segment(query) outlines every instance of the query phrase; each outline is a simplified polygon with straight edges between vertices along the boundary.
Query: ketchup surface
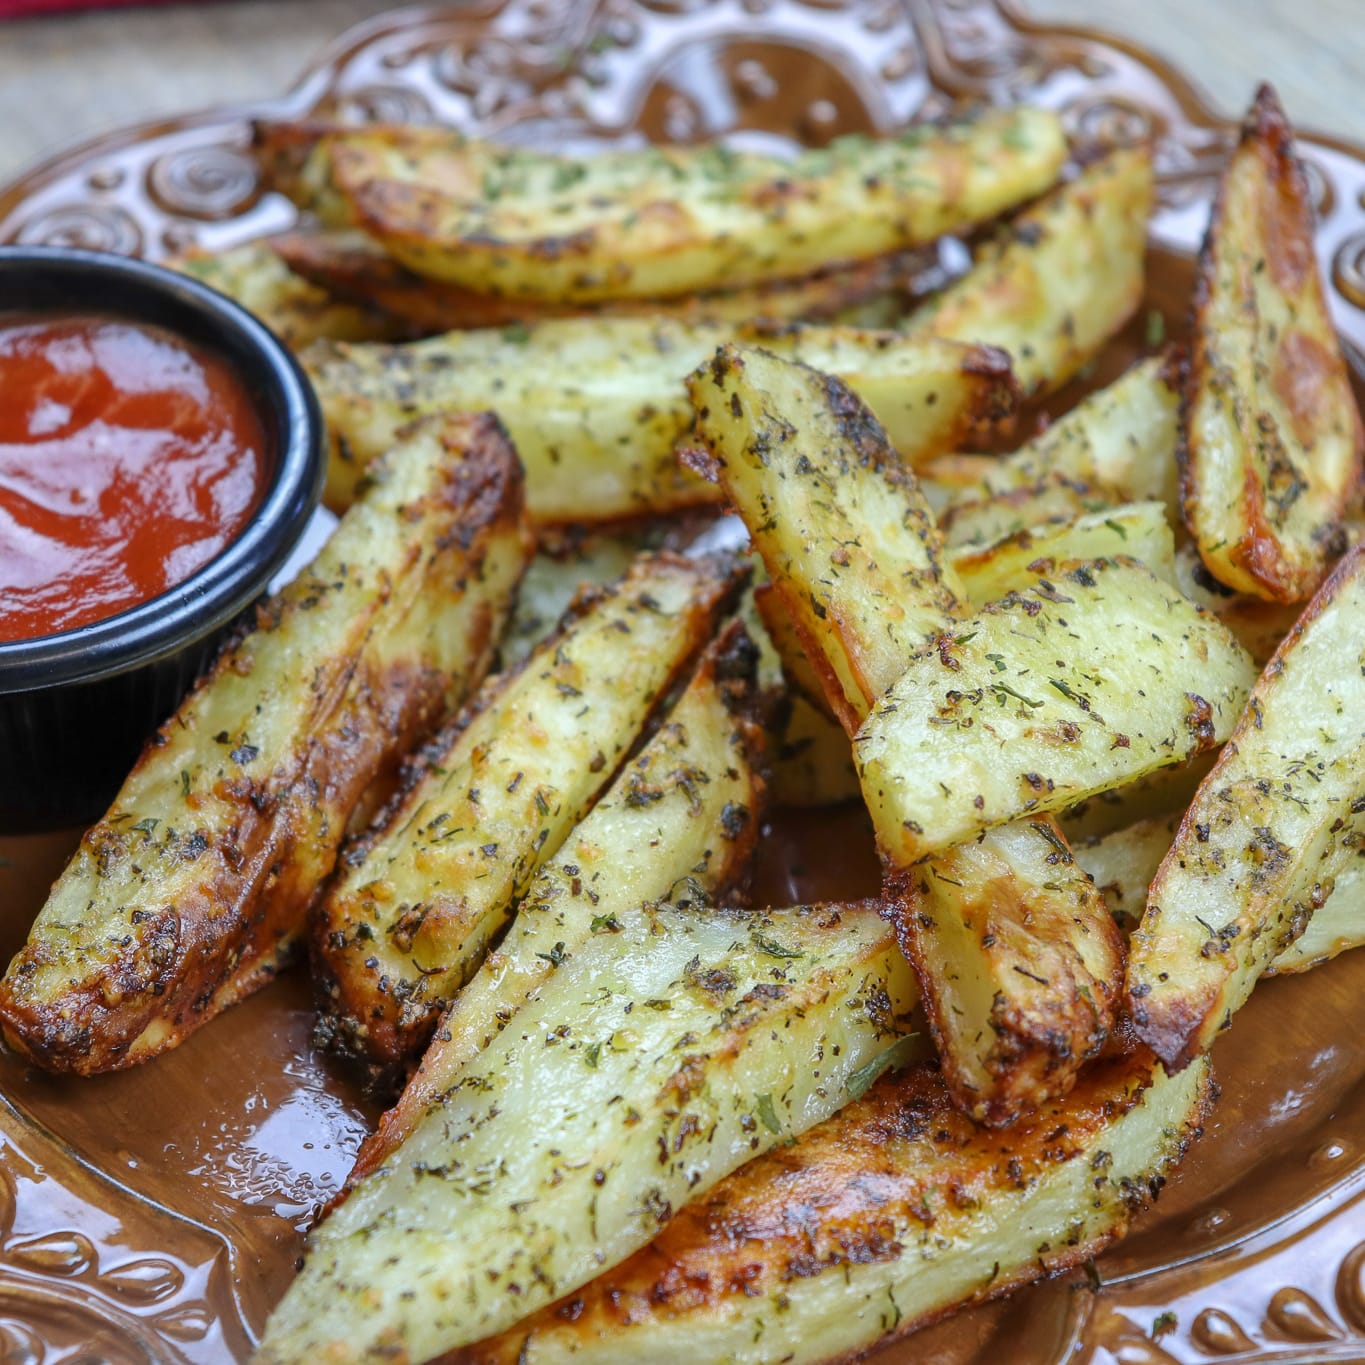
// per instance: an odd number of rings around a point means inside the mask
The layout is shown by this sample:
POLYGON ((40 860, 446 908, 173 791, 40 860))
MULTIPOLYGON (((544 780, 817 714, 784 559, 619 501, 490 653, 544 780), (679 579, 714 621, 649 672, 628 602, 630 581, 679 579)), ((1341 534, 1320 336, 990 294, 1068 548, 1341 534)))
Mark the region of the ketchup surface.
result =
POLYGON ((108 617, 158 595, 188 577, 220 552, 241 531, 259 500, 264 483, 264 432, 240 380, 224 361, 167 331, 139 323, 98 316, 0 314, 0 642, 43 637, 108 617))

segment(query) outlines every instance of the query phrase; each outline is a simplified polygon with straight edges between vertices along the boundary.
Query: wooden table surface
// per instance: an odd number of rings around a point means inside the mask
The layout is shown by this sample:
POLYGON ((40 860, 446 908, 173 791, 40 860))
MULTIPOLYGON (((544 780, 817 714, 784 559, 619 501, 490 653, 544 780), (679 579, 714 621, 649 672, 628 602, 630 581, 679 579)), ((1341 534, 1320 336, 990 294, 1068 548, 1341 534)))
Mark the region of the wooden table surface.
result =
MULTIPOLYGON (((369 0, 233 0, 0 23, 0 183, 37 160, 77 140, 151 117, 276 93, 288 86, 314 53, 344 27, 391 7, 369 0)), ((1045 19, 1078 22, 1128 35, 1177 61, 1229 114, 1241 110, 1259 79, 1274 80, 1294 122, 1365 141, 1365 102, 1359 86, 1365 71, 1365 0, 1126 0, 1026 0, 1033 12, 1045 19)))

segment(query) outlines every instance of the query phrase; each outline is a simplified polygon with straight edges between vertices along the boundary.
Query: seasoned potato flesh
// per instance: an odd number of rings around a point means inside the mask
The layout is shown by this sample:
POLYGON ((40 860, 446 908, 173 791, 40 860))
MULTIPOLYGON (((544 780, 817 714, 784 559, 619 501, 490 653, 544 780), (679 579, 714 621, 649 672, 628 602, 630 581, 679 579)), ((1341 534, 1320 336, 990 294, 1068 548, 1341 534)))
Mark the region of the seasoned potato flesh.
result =
POLYGON ((332 442, 326 497, 332 507, 345 507, 368 462, 411 420, 434 411, 493 408, 503 416, 527 471, 528 507, 538 523, 592 523, 669 512, 717 500, 715 489, 677 464, 674 449, 693 420, 683 378, 724 343, 741 338, 840 375, 876 410, 904 458, 913 462, 954 447, 967 433, 1010 412, 1014 385, 1003 355, 983 348, 848 328, 793 325, 775 328, 696 324, 649 318, 570 318, 492 331, 459 332, 401 346, 320 346, 305 353, 304 363, 319 395, 332 442))
POLYGON ((107 813, 85 836, 0 985, 0 1014, 8 1041, 48 1068, 87 1073, 124 1067, 166 1050, 221 1010, 265 983, 291 954, 308 908, 331 871, 351 814, 368 789, 393 779, 400 761, 472 689, 487 666, 532 546, 522 519, 522 473, 497 421, 484 414, 427 422, 372 471, 371 484, 309 569, 257 612, 256 627, 233 644, 153 738, 107 813))
POLYGON ((1062 564, 1055 575, 986 607, 913 657, 903 675, 871 714, 854 741, 861 782, 885 859, 901 867, 1008 820, 1065 808, 1095 792, 1184 759, 1227 739, 1255 676, 1250 661, 1217 619, 1195 607, 1138 563, 1123 558, 1062 564))
POLYGON ((1176 583, 1185 596, 1219 616, 1260 667, 1265 665, 1298 619, 1301 609, 1300 605, 1271 601, 1227 587, 1211 574, 1194 546, 1188 542, 1180 547, 1175 559, 1176 583))
POLYGON ((421 1361, 502 1330, 647 1245, 685 1201, 698 1199, 738 1166, 810 1129, 847 1102, 860 1074, 906 1033, 917 993, 911 971, 876 903, 747 912, 659 904, 617 911, 615 928, 589 936, 431 1108, 394 1156, 365 1180, 312 1235, 304 1267, 267 1326, 261 1362, 361 1361, 386 1352, 421 1361))
POLYGON ((351 341, 379 341, 406 334, 403 328, 381 313, 352 302, 340 301, 291 269, 269 240, 252 242, 220 252, 195 252, 167 260, 164 264, 205 283, 239 303, 269 326, 290 349, 298 351, 318 340, 351 341))
POLYGON ((1143 297, 1146 226, 1152 208, 1153 180, 1151 153, 1145 146, 1112 151, 1014 219, 965 275, 951 285, 906 324, 946 338, 998 346, 1009 353, 1021 385, 1030 394, 1052 391, 1074 375, 1131 316, 1143 297))
POLYGON ((1365 811, 1365 548, 1356 549, 1337 567, 1268 664, 1219 760, 1201 786, 1150 889, 1146 912, 1133 938, 1128 977, 1129 1002, 1139 1033, 1170 1066, 1183 1066, 1206 1049, 1247 998, 1268 963, 1293 942, 1331 893, 1334 877, 1356 858, 1353 832, 1365 811))
POLYGON ((1178 516, 1179 502, 1177 453, 1183 366, 1176 352, 1170 350, 1139 362, 1108 386, 1088 396, 1039 435, 983 473, 987 491, 998 494, 1033 485, 1052 473, 1113 493, 1117 501, 1160 500, 1178 516))
POLYGON ((1049 188, 1067 157, 1059 118, 1049 111, 1019 107, 985 110, 973 117, 911 127, 889 138, 852 137, 788 160, 734 151, 721 145, 616 151, 577 159, 472 139, 445 130, 380 128, 326 136, 313 150, 304 178, 318 186, 330 207, 377 238, 389 253, 419 274, 482 292, 562 303, 665 297, 802 276, 833 262, 856 261, 930 241, 991 219, 1049 188))
POLYGON ((1072 520, 1087 513, 1102 512, 1121 503, 1122 499, 1106 489, 1080 481, 1066 473, 1056 472, 1044 475, 1032 484, 1025 484, 996 493, 988 492, 951 501, 940 520, 947 545, 955 549, 977 547, 990 544, 1048 522, 1072 520))
POLYGON ((969 842, 898 874, 890 912, 924 989, 926 1011, 939 1052, 945 1081, 963 1111, 991 1127, 1013 1123, 1028 1106, 1039 1104, 1070 1085, 1079 1065, 1100 1051, 1113 1025, 1125 966, 1123 942, 1094 884, 1076 864, 1053 820, 1038 816, 994 829, 989 838, 969 842))
POLYGON ((680 700, 659 729, 536 876, 502 942, 455 999, 401 1097, 362 1146, 349 1182, 353 1184, 383 1161, 544 980, 596 934, 614 932, 618 916, 651 901, 714 903, 743 889, 766 803, 764 734, 757 724, 756 650, 742 626, 733 622, 710 647, 680 700))
POLYGON ((1060 561, 1130 556, 1167 583, 1176 584, 1175 541, 1162 504, 1154 501, 1127 505, 1029 527, 988 545, 951 548, 947 556, 972 605, 983 606, 1006 595, 1011 590, 1051 574, 1060 561))
POLYGON ((1306 175, 1294 152, 1290 127, 1269 85, 1259 90, 1220 186, 1198 267, 1182 480, 1186 522, 1213 576, 1239 591, 1286 603, 1309 598, 1345 544, 1340 522, 1359 484, 1364 434, 1343 358, 1325 301, 1314 248, 1314 221, 1306 175))
POLYGON ((1198 1130, 1211 1098, 1206 1066, 1167 1078, 1146 1052, 1092 1064, 1067 1098, 1050 1102, 1003 1133, 985 1131, 954 1110, 937 1071, 925 1065, 882 1077, 867 1095, 786 1147, 775 1148, 682 1209, 647 1249, 514 1328, 455 1357, 453 1365, 625 1365, 642 1360, 727 1361, 730 1365, 807 1364, 850 1358, 952 1311, 1085 1261, 1125 1232, 1134 1211, 1154 1197, 1198 1130))
POLYGON ((662 554, 642 558, 614 588, 584 603, 580 616, 538 648, 514 674, 493 681, 476 709, 428 747, 423 774, 347 854, 342 871, 315 912, 311 939, 323 1038, 334 1049, 370 1064, 384 1077, 421 1053, 443 1008, 478 966, 492 936, 503 927, 518 898, 605 788, 661 699, 712 634, 716 620, 738 588, 731 565, 662 554))
POLYGON ((830 704, 850 734, 912 652, 934 637, 956 610, 958 597, 933 516, 873 415, 837 379, 760 351, 724 347, 688 381, 697 415, 696 431, 727 500, 739 512, 786 606, 791 625, 824 683, 830 704))
POLYGON ((505 326, 606 309, 615 315, 669 317, 688 322, 819 321, 871 302, 887 300, 894 304, 912 293, 927 265, 923 252, 897 252, 848 265, 825 268, 800 278, 665 299, 616 300, 604 305, 550 303, 482 293, 413 273, 388 254, 379 243, 360 231, 333 231, 286 234, 270 240, 275 253, 297 274, 337 298, 353 301, 429 334, 465 329, 505 326))

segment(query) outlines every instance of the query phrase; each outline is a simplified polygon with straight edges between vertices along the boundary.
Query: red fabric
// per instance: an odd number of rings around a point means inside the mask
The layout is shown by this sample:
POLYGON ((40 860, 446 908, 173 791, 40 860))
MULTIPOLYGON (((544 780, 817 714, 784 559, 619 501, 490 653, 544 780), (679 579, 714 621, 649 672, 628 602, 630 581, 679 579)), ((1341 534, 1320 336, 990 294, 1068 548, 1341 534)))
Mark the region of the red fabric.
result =
POLYGON ((0 0, 0 19, 49 15, 84 9, 124 7, 140 5, 169 3, 171 0, 0 0))

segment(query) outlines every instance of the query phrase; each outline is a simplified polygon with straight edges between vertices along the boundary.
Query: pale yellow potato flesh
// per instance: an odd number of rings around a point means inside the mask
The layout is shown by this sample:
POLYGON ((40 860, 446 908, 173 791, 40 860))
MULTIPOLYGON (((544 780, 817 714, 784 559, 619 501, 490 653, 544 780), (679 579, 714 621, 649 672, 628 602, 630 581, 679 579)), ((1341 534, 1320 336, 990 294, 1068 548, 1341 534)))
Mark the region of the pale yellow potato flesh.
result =
POLYGON ((1080 481, 1065 473, 1043 474, 1036 482, 997 492, 984 491, 975 496, 967 495, 950 500, 940 518, 946 544, 953 549, 976 547, 989 544, 1047 522, 1062 520, 1067 521, 1088 513, 1102 512, 1123 502, 1118 495, 1106 489, 1080 481))
POLYGON ((1005 357, 996 350, 878 331, 812 325, 772 328, 640 318, 569 318, 499 329, 456 332, 405 345, 319 345, 302 356, 323 408, 331 443, 326 500, 336 509, 348 504, 367 464, 408 422, 435 411, 494 409, 503 417, 527 472, 528 508, 540 524, 591 523, 666 513, 717 500, 716 489, 678 464, 674 451, 693 420, 683 379, 719 347, 735 340, 801 360, 842 377, 875 409, 902 457, 912 463, 953 448, 980 424, 991 424, 1012 410, 1015 388, 1005 357))
POLYGON ((1144 289, 1146 227, 1153 203, 1153 167, 1148 147, 1114 149, 1015 218, 981 253, 974 267, 908 320, 906 327, 946 338, 990 344, 1008 352, 1026 394, 1050 393, 1076 374, 1127 321, 1140 303, 1144 289))
POLYGON ((1153 881, 1142 923, 1132 936, 1127 993, 1138 1034, 1174 1068, 1205 1052, 1250 994, 1258 977, 1298 936, 1330 895, 1335 877, 1357 859, 1356 836, 1365 808, 1365 548, 1357 548, 1335 569, 1266 667, 1231 737, 1186 814, 1173 846, 1153 881))
POLYGON ((1053 576, 990 605, 917 654, 859 731, 854 744, 863 789, 884 858, 901 867, 1020 816, 1066 809, 1090 794, 1192 756, 1227 738, 1255 677, 1251 662, 1217 619, 1192 605, 1143 566, 1122 558, 1061 564, 1053 576))

